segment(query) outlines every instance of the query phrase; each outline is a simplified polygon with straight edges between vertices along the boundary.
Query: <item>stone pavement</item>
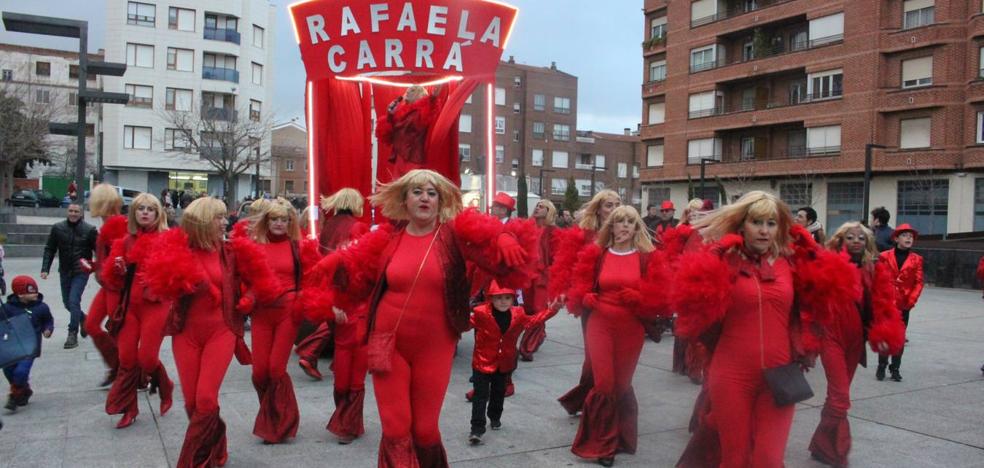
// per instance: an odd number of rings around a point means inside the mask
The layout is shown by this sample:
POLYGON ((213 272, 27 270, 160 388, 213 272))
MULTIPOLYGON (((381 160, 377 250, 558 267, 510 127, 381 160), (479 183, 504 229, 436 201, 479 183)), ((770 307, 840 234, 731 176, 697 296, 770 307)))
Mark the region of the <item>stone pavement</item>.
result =
MULTIPOLYGON (((851 464, 860 467, 984 467, 984 381, 980 369, 984 356, 984 302, 979 291, 927 288, 912 318, 901 383, 875 381, 873 369, 859 369, 852 388, 854 404, 849 415, 854 435, 851 464)), ((56 331, 33 368, 32 385, 36 391, 30 405, 12 414, 0 410, 5 426, 0 433, 0 467, 167 467, 175 464, 187 423, 178 391, 172 412, 160 418, 157 397, 141 393, 141 415, 130 429, 114 430, 116 419, 103 413, 106 390, 97 387, 104 371, 99 356, 88 339, 75 350, 62 350, 68 313, 61 307, 57 276, 39 283, 56 319, 56 331)), ((512 467, 598 466, 572 456, 569 450, 579 421, 568 416, 554 400, 578 380, 583 352, 578 320, 560 314, 548 324, 548 339, 532 363, 521 363, 514 377, 517 393, 506 401, 502 430, 487 433, 484 446, 467 445, 470 409, 463 396, 469 388, 471 336, 462 338, 442 416, 442 433, 453 466, 482 468, 512 467)), ((333 406, 330 374, 323 362, 326 380, 314 383, 299 370, 294 358, 288 369, 294 380, 302 416, 298 437, 287 445, 264 445, 250 434, 258 403, 250 381, 249 368, 232 363, 221 392, 222 415, 228 426, 230 467, 301 466, 375 467, 380 428, 370 383, 366 404, 366 436, 347 446, 338 445, 324 428, 333 406)), ((634 380, 639 403, 639 452, 616 457, 616 466, 672 467, 688 440, 687 425, 697 388, 684 377, 670 373, 672 337, 660 343, 646 343, 634 380)), ((817 396, 798 407, 786 454, 786 465, 793 468, 822 466, 809 459, 807 445, 818 420, 826 388, 821 368, 807 374, 817 396)), ((18 274, 38 274, 40 258, 6 259, 7 280, 18 274)), ((165 340, 161 358, 177 382, 169 340, 165 340)), ((97 289, 91 281, 83 302, 87 305, 97 289)))

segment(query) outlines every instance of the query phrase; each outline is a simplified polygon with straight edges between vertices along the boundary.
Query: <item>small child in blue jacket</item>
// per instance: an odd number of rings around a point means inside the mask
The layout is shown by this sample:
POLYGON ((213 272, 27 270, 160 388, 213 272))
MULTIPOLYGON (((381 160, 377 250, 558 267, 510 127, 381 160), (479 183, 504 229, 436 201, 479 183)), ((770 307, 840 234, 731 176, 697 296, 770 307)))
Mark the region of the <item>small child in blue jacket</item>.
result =
POLYGON ((26 406, 33 393, 29 383, 29 376, 35 358, 40 357, 42 336, 49 339, 54 328, 53 319, 48 306, 43 302, 43 295, 39 293, 37 284, 31 276, 21 275, 14 278, 11 283, 12 294, 7 298, 7 302, 2 305, 2 315, 9 318, 24 314, 29 314, 35 330, 38 344, 36 355, 22 360, 3 368, 3 372, 10 385, 10 393, 5 408, 15 412, 18 406, 26 406))

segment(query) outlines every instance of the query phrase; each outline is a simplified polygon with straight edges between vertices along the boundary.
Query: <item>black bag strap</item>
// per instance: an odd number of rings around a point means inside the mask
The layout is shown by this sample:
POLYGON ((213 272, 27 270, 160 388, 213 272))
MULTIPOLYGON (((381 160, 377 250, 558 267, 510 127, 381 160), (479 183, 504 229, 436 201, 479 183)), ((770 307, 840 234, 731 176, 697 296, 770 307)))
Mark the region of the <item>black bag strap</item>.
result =
MULTIPOLYGON (((120 301, 121 310, 125 314, 128 308, 130 293, 137 269, 137 265, 135 264, 127 264, 124 279, 123 286, 121 290, 120 301)), ((125 248, 125 252, 128 252, 132 247, 135 241, 135 235, 129 235, 124 239, 125 248)))
POLYGON ((294 292, 298 292, 300 290, 302 278, 302 268, 300 259, 299 242, 291 240, 291 248, 294 272, 294 292))

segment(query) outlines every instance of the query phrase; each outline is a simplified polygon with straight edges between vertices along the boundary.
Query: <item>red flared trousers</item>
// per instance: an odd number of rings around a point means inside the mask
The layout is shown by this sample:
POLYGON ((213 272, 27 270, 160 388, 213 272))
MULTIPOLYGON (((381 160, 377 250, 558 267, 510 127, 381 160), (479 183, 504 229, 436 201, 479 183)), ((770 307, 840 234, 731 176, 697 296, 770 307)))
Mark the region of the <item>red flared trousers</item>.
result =
POLYGON ((842 314, 837 323, 826 329, 826 338, 822 344, 820 355, 827 381, 827 396, 821 414, 821 420, 813 436, 809 449, 814 456, 834 466, 847 466, 851 442, 850 426, 847 415, 851 405, 850 394, 850 386, 864 350, 864 340, 861 320, 859 314, 842 314))
POLYGON ((349 322, 335 326, 335 355, 333 363, 335 409, 326 428, 338 437, 357 437, 364 434, 363 409, 368 352, 365 340, 367 329, 367 318, 363 315, 350 317, 349 322))
POLYGON ((295 436, 299 423, 299 411, 291 380, 286 370, 294 340, 297 334, 298 325, 287 307, 266 307, 257 309, 252 315, 252 381, 260 401, 260 407, 254 425, 253 433, 268 443, 278 443, 295 436))
POLYGON ((115 371, 119 364, 118 352, 116 340, 104 329, 102 325, 109 315, 114 312, 120 299, 119 292, 101 288, 94 297, 85 320, 84 327, 109 369, 115 371))
POLYGON ((332 325, 326 322, 322 322, 317 329, 297 343, 295 353, 301 358, 313 363, 316 363, 331 340, 333 335, 332 325))

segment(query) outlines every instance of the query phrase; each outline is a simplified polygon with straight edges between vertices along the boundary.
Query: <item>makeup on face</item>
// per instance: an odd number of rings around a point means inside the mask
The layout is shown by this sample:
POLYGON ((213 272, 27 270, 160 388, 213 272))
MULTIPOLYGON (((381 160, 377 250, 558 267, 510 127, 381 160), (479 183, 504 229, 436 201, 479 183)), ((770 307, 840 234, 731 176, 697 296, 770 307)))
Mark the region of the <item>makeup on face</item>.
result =
POLYGON ((764 219, 754 219, 746 218, 740 231, 743 236, 746 248, 758 254, 763 254, 771 248, 775 241, 776 235, 778 231, 778 223, 774 218, 764 219))

